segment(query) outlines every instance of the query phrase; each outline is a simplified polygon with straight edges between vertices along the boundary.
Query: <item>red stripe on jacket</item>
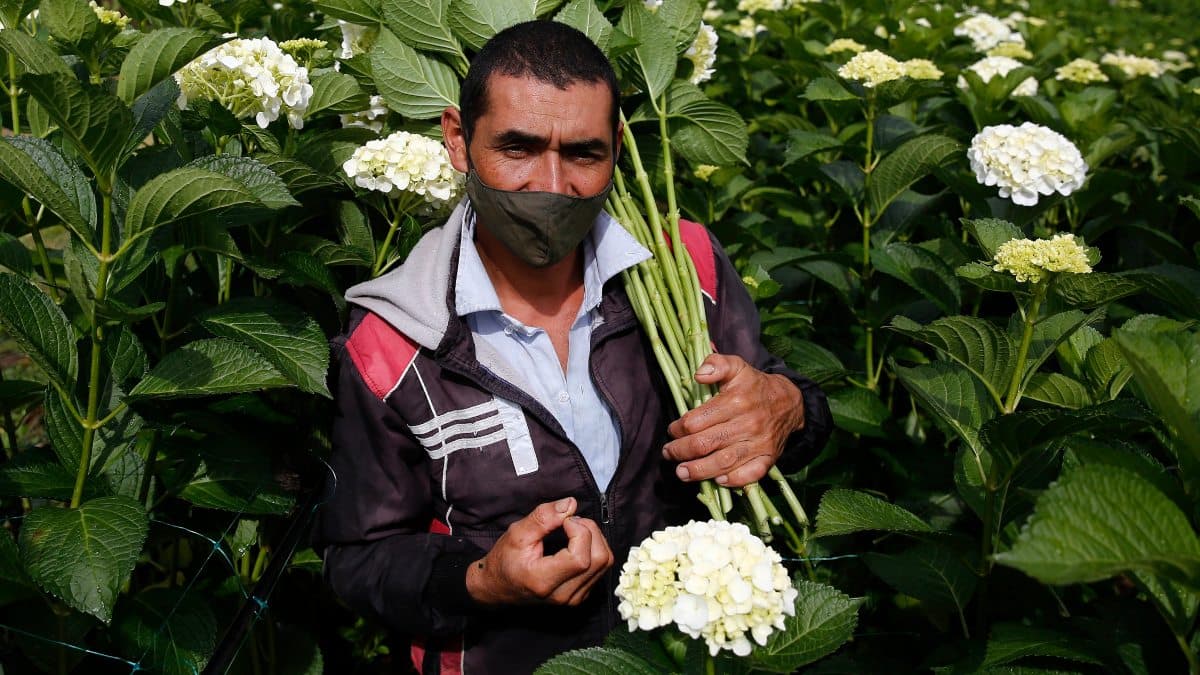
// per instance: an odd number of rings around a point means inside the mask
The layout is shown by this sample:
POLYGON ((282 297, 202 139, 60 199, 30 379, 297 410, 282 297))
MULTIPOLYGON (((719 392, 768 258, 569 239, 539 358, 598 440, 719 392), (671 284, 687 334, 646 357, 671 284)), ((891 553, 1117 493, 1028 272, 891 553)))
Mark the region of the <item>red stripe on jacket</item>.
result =
POLYGON ((362 378, 372 392, 382 400, 395 388, 415 359, 419 350, 418 345, 374 313, 368 313, 346 342, 346 349, 362 378))

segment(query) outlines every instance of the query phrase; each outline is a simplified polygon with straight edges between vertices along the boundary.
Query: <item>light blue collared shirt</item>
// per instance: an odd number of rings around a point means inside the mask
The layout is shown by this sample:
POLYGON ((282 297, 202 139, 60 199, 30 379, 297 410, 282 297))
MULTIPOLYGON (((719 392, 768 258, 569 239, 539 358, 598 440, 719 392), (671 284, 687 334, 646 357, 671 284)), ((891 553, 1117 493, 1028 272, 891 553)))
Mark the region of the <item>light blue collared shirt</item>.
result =
POLYGON ((455 283, 456 313, 465 318, 475 338, 489 343, 516 371, 528 374, 529 394, 543 405, 561 425, 569 439, 579 447, 601 491, 605 491, 615 471, 620 451, 620 436, 615 419, 597 390, 589 372, 591 332, 601 321, 599 308, 604 283, 624 270, 650 257, 650 252, 640 245, 621 225, 604 213, 598 217, 591 233, 584 241, 584 299, 569 333, 567 369, 563 371, 549 336, 543 329, 526 325, 503 312, 499 299, 474 244, 475 214, 469 209, 463 220, 458 268, 455 283))

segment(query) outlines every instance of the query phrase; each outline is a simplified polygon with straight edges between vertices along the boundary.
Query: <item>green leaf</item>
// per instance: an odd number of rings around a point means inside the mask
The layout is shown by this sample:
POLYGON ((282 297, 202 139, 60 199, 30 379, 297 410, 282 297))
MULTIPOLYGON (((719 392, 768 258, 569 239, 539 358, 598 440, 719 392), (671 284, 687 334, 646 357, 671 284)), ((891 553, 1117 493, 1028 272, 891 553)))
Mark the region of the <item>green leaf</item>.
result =
POLYGON ((94 40, 100 25, 97 15, 84 0, 41 0, 38 21, 56 41, 67 45, 78 46, 94 40))
MULTIPOLYGON (((134 120, 133 128, 127 140, 124 153, 128 154, 137 150, 154 130, 167 116, 171 111, 176 109, 176 103, 180 93, 179 87, 173 78, 167 78, 159 82, 148 91, 136 98, 131 105, 134 120)), ((169 149, 165 146, 159 146, 162 153, 169 157, 175 154, 174 148, 169 149)))
POLYGON ((929 364, 908 368, 893 365, 893 370, 905 386, 939 421, 953 429, 967 444, 976 456, 981 455, 983 448, 979 442, 978 433, 983 424, 997 415, 999 411, 984 385, 965 367, 947 361, 936 361, 929 364))
POLYGON ((1021 291, 1021 285, 1011 274, 994 271, 991 266, 983 263, 972 262, 960 266, 955 270, 956 276, 964 279, 976 286, 988 290, 1002 292, 1015 293, 1021 291))
POLYGON ((929 532, 933 529, 919 518, 905 509, 863 492, 836 488, 828 491, 822 496, 817 515, 816 537, 836 536, 862 531, 876 530, 894 532, 929 532))
POLYGON ((1047 584, 1089 583, 1130 571, 1161 575, 1186 583, 1193 591, 1200 589, 1200 542, 1183 512, 1163 494, 1138 475, 1112 466, 1085 465, 1062 477, 1037 499, 1034 513, 1022 530, 1011 550, 996 554, 995 561, 1016 568, 1047 584))
POLYGON ((75 473, 47 455, 35 456, 29 459, 25 459, 26 452, 19 457, 0 466, 0 495, 68 501, 72 496, 75 480, 75 473))
POLYGON ((382 6, 386 27, 407 44, 418 50, 448 54, 465 62, 465 57, 458 41, 452 32, 447 18, 450 10, 451 0, 384 0, 382 6))
POLYGON ((383 11, 379 0, 315 0, 313 4, 319 10, 328 16, 346 21, 358 25, 369 26, 380 24, 384 21, 383 11))
POLYGON ((83 503, 76 510, 44 506, 30 512, 21 528, 20 543, 23 562, 30 575, 44 590, 78 610, 109 623, 118 591, 133 569, 147 535, 149 520, 141 503, 125 497, 103 497, 83 503))
POLYGON ((1171 264, 1162 264, 1146 268, 1125 272, 1121 275, 1131 278, 1140 283, 1145 290, 1168 304, 1183 316, 1195 319, 1200 318, 1200 271, 1179 265, 1171 264))
POLYGON ((70 73, 27 74, 20 77, 20 85, 39 103, 96 175, 105 177, 121 160, 126 141, 133 127, 133 114, 120 99, 98 87, 83 85, 70 73))
POLYGON ((310 287, 322 290, 329 294, 339 312, 344 312, 346 306, 343 294, 336 280, 328 268, 321 264, 312 257, 301 252, 291 251, 281 255, 281 261, 284 266, 284 273, 281 278, 281 282, 301 287, 310 287))
POLYGON ((639 43, 632 51, 618 59, 619 63, 631 74, 637 86, 647 93, 651 99, 658 100, 672 82, 676 68, 677 57, 671 33, 665 24, 642 4, 637 2, 627 4, 616 27, 639 43))
POLYGON ((177 398, 248 392, 291 385, 290 381, 281 374, 269 361, 249 347, 239 342, 223 338, 196 341, 167 354, 127 396, 133 400, 151 398, 177 398))
POLYGON ((906 317, 896 316, 888 327, 936 349, 947 357, 970 370, 986 388, 997 406, 1002 405, 1002 394, 1010 381, 1015 367, 1016 344, 1009 335, 983 319, 961 315, 938 319, 923 327, 906 317))
POLYGON ((0 533, 0 606, 37 594, 36 586, 25 571, 21 563, 19 551, 13 535, 5 531, 0 533))
POLYGON ((122 63, 116 91, 118 98, 129 104, 193 60, 226 40, 210 33, 194 28, 162 27, 145 34, 129 51, 122 63))
POLYGON ((278 176, 284 183, 291 194, 300 195, 313 190, 333 188, 339 184, 335 180, 316 171, 305 163, 292 159, 270 154, 256 155, 256 159, 278 176))
POLYGON ((1011 240, 1025 238, 1024 234, 1020 228, 1008 221, 992 218, 983 218, 981 219, 962 219, 962 224, 980 246, 987 260, 992 260, 1001 245, 1011 240))
POLYGON ((151 588, 123 603, 114 621, 114 636, 120 652, 128 658, 137 660, 142 666, 167 675, 193 675, 203 670, 216 645, 218 627, 216 618, 205 595, 197 593, 186 593, 179 589, 151 588))
POLYGON ((840 83, 830 78, 821 77, 811 80, 804 91, 802 97, 812 102, 829 101, 842 101, 857 100, 857 96, 849 91, 840 83))
POLYGON ((27 280, 10 273, 0 273, 0 326, 43 371, 51 381, 64 390, 71 390, 75 385, 78 374, 78 356, 75 341, 75 331, 61 309, 43 292, 27 280))
MULTIPOLYGON (((1021 384, 1022 392, 1027 388, 1030 380, 1037 371, 1055 352, 1058 346, 1082 326, 1090 325, 1103 319, 1106 310, 1102 307, 1089 314, 1074 310, 1057 313, 1039 320, 1034 326, 1027 358, 1024 365, 1025 371, 1021 384)), ((1022 324, 1014 318, 1011 334, 1017 341, 1022 324)))
POLYGON ((791 348, 786 357, 787 362, 794 370, 819 383, 827 382, 843 375, 846 371, 846 367, 833 352, 812 342, 799 339, 791 339, 790 344, 791 348))
POLYGON ((1092 272, 1085 274, 1059 274, 1053 286, 1054 292, 1069 304, 1079 308, 1087 308, 1109 303, 1137 293, 1141 291, 1141 284, 1131 278, 1109 274, 1092 272))
POLYGON ((198 168, 224 175, 237 181, 256 197, 258 201, 271 210, 277 210, 291 206, 299 206, 298 202, 292 197, 282 179, 269 168, 255 158, 226 155, 209 155, 197 159, 185 166, 198 168))
POLYGON ((968 562, 971 558, 962 551, 940 542, 922 542, 899 553, 890 555, 870 552, 863 556, 863 561, 872 572, 898 591, 915 598, 933 608, 951 609, 957 612, 961 620, 965 620, 963 613, 977 586, 979 578, 968 562))
POLYGON ((887 436, 883 430, 883 426, 891 416, 890 412, 876 393, 866 389, 857 387, 850 387, 833 391, 828 393, 828 401, 835 424, 840 428, 861 435, 882 438, 887 436))
POLYGON ((47 45, 46 41, 32 37, 20 30, 5 30, 0 32, 0 49, 14 56, 27 73, 39 74, 62 73, 70 75, 71 71, 60 55, 47 45))
POLYGON ((541 665, 534 671, 536 675, 655 675, 660 672, 651 664, 638 656, 627 651, 602 647, 592 647, 567 652, 553 658, 541 665))
POLYGON ((292 306, 267 298, 244 298, 231 301, 204 312, 198 318, 201 324, 215 335, 239 341, 261 354, 303 391, 330 396, 325 383, 325 376, 329 363, 329 350, 325 335, 316 321, 292 306))
POLYGON ((1125 432, 1153 424, 1154 419, 1145 408, 1135 401, 1121 399, 1074 410, 1040 409, 1016 412, 998 417, 985 424, 979 434, 980 442, 986 446, 996 460, 1009 467, 1014 466, 1054 441, 1076 433, 1125 432))
POLYGON ((40 0, 0 0, 0 24, 9 28, 13 28, 17 27, 22 23, 23 19, 35 10, 38 6, 40 0))
POLYGON ((1107 338, 1089 350, 1084 359, 1083 370, 1088 382, 1092 385, 1094 394, 1098 399, 1102 396, 1112 399, 1118 395, 1134 373, 1127 363, 1115 338, 1107 338))
POLYGON ((1023 397, 1042 403, 1070 409, 1078 409, 1091 404, 1091 397, 1086 386, 1079 381, 1059 373, 1036 373, 1030 379, 1029 384, 1023 393, 1023 397))
POLYGON ((1027 657, 1049 657, 1096 665, 1101 665, 1104 661, 1096 654, 1099 650, 1096 645, 1077 636, 1039 626, 1029 626, 1018 623, 998 623, 992 626, 982 667, 989 668, 1005 665, 1027 657))
POLYGON ((17 238, 11 234, 5 232, 0 234, 0 266, 23 277, 33 276, 33 267, 32 252, 17 238))
POLYGON ((0 405, 12 410, 34 403, 41 399, 46 387, 44 383, 35 381, 6 379, 0 383, 0 405))
POLYGON ((32 197, 60 218, 72 233, 84 241, 93 244, 97 216, 96 201, 88 180, 78 166, 68 160, 60 150, 47 141, 29 136, 14 136, 0 139, 0 176, 32 197))
POLYGON ((333 71, 328 71, 314 76, 311 81, 313 92, 305 113, 306 119, 315 119, 320 112, 339 113, 352 113, 366 109, 369 104, 369 96, 363 91, 354 77, 350 75, 333 71))
POLYGON ((907 242, 895 242, 885 247, 873 250, 872 263, 877 271, 900 280, 911 287, 947 314, 956 314, 962 302, 960 285, 952 270, 940 256, 924 248, 907 242))
POLYGON ((790 673, 835 651, 851 638, 857 625, 860 599, 853 599, 830 586, 804 580, 797 580, 793 583, 798 591, 795 606, 795 614, 786 618, 784 631, 773 633, 764 647, 755 647, 749 658, 754 668, 775 673, 790 673))
POLYGON ((872 173, 867 195, 873 213, 879 214, 897 197, 913 184, 950 160, 962 154, 963 148, 957 141, 941 135, 924 135, 909 140, 882 158, 872 173))
POLYGON ((564 23, 579 30, 588 36, 603 51, 608 52, 613 32, 613 27, 608 21, 592 0, 572 0, 559 11, 554 20, 564 23))
POLYGON ((449 18, 450 24, 457 36, 474 50, 481 48, 486 41, 503 29, 519 23, 535 19, 538 15, 539 3, 534 0, 455 0, 451 5, 449 18))
POLYGON ((703 13, 700 4, 692 0, 663 0, 654 14, 668 30, 672 38, 672 43, 677 54, 681 54, 691 46, 695 39, 699 29, 703 13))
POLYGON ((783 167, 816 153, 841 147, 842 143, 836 138, 825 133, 813 132, 800 129, 796 129, 788 132, 788 142, 784 157, 783 167))
POLYGON ((131 200, 126 213, 125 231, 127 241, 146 234, 159 227, 188 217, 226 215, 232 211, 265 211, 265 207, 252 190, 240 181, 218 172, 198 167, 182 167, 157 176, 138 189, 131 200))
POLYGON ((619 650, 638 655, 652 665, 656 672, 671 672, 678 667, 656 632, 638 630, 630 631, 619 626, 606 636, 603 646, 610 649, 619 650))
POLYGON ((294 500, 277 482, 267 450, 237 438, 212 437, 198 447, 188 446, 188 459, 198 459, 193 472, 179 490, 179 495, 197 506, 239 513, 268 515, 286 513, 294 504, 294 500))
POLYGON ((710 100, 695 86, 687 82, 678 81, 673 83, 667 93, 667 110, 672 122, 670 135, 672 147, 692 164, 728 165, 747 162, 745 156, 749 140, 746 124, 738 113, 727 106, 710 100))
POLYGON ((1180 203, 1188 207, 1197 218, 1200 218, 1200 199, 1195 196, 1181 196, 1179 199, 1180 203))
POLYGON ((1144 396, 1156 413, 1162 417, 1176 440, 1174 444, 1176 455, 1183 466, 1185 480, 1193 485, 1200 481, 1200 417, 1200 335, 1193 333, 1148 333, 1123 328, 1115 332, 1115 338, 1144 396))
POLYGON ((388 106, 406 117, 414 119, 433 119, 439 117, 446 107, 458 105, 459 81, 453 69, 444 63, 421 54, 403 42, 387 29, 382 29, 377 42, 370 54, 376 85, 388 106))

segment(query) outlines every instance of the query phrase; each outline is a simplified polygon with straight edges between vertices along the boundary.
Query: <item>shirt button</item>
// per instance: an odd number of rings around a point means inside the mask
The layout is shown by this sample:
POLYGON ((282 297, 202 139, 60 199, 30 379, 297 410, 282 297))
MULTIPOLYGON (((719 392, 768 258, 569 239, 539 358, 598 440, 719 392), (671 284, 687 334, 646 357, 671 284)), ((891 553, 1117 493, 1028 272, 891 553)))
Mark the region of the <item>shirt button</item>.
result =
POLYGON ((558 401, 565 404, 565 403, 569 402, 570 398, 569 394, 565 391, 558 394, 558 401))
POLYGON ((506 335, 511 336, 515 333, 515 329, 511 325, 509 326, 504 326, 503 331, 506 335))

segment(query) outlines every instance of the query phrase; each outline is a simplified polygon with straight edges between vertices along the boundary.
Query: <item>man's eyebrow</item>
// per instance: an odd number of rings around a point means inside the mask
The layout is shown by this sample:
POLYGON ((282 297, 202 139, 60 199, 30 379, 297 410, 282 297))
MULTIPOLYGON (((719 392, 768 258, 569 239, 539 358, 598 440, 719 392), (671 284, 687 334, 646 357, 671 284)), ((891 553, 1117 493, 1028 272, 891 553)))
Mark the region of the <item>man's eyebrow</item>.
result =
POLYGON ((517 130, 506 130, 495 136, 493 143, 497 146, 507 146, 512 145, 530 147, 545 146, 548 142, 547 138, 530 133, 517 130))
POLYGON ((567 142, 563 144, 563 150, 575 154, 592 154, 596 153, 603 154, 608 152, 610 145, 608 141, 600 138, 591 138, 567 142))

